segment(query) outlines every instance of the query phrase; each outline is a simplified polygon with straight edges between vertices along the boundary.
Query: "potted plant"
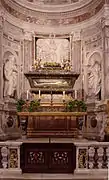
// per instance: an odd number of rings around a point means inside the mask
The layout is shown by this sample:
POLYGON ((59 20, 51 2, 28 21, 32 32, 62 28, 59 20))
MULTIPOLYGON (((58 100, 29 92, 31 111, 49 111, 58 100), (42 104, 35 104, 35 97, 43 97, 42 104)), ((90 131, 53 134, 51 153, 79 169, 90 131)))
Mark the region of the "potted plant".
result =
POLYGON ((25 111, 28 112, 33 112, 37 111, 39 106, 40 106, 40 102, 38 100, 26 101, 22 100, 24 99, 19 99, 17 102, 17 111, 20 112, 24 111, 25 113, 25 111))
POLYGON ((29 112, 33 112, 37 111, 39 106, 40 106, 40 102, 37 100, 32 100, 29 105, 29 109, 28 107, 29 112))
POLYGON ((23 108, 23 106, 25 103, 26 102, 22 99, 20 99, 17 101, 17 105, 16 105, 18 113, 19 112, 21 112, 23 108))
POLYGON ((73 112, 85 112, 87 109, 87 107, 84 101, 80 100, 69 100, 71 101, 67 102, 66 107, 66 111, 73 112))

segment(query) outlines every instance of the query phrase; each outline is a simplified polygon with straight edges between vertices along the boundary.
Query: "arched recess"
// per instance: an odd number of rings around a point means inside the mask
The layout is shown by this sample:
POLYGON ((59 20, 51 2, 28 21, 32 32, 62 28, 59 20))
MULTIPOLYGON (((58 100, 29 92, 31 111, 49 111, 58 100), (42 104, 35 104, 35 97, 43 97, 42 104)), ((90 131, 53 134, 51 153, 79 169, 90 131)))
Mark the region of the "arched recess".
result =
POLYGON ((88 54, 86 60, 87 58, 87 75, 88 91, 88 96, 90 99, 92 95, 92 98, 96 99, 101 100, 102 94, 102 86, 103 88, 102 84, 103 86, 102 79, 102 73, 103 75, 102 70, 103 70, 102 65, 102 52, 100 51, 95 50, 88 54))
POLYGON ((103 83, 104 79, 104 75, 103 62, 103 53, 101 49, 100 48, 96 48, 96 49, 89 52, 84 56, 84 61, 83 68, 84 66, 84 71, 83 75, 84 73, 84 78, 83 82, 84 90, 85 99, 89 100, 91 98, 88 98, 88 92, 89 94, 88 89, 88 69, 93 58, 94 59, 95 57, 95 61, 100 64, 101 68, 101 99, 103 99, 103 94, 104 90, 103 86, 104 88, 104 81, 103 83))
MULTIPOLYGON (((16 52, 12 50, 8 49, 7 48, 4 52, 3 57, 3 98, 4 96, 4 88, 5 82, 4 69, 5 64, 8 59, 9 56, 11 55, 15 57, 15 62, 17 65, 17 71, 19 72, 18 60, 18 56, 16 52)), ((18 83, 19 74, 18 72, 17 81, 18 83)), ((17 91, 19 88, 18 86, 19 86, 17 82, 17 91)))

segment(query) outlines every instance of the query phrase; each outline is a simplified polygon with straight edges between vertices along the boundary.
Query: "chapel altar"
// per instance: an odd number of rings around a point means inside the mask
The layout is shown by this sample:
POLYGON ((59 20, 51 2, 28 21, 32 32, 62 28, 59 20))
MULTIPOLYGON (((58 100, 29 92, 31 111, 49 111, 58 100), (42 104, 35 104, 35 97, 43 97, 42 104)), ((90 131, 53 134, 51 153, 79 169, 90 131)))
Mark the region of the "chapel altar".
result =
POLYGON ((62 68, 57 66, 55 67, 50 65, 50 67, 38 68, 38 67, 27 73, 25 73, 30 85, 30 88, 29 93, 27 90, 27 102, 28 102, 32 99, 32 100, 36 100, 41 104, 35 112, 18 112, 18 115, 20 118, 21 125, 23 121, 25 121, 26 131, 25 133, 27 137, 28 138, 49 137, 49 138, 54 137, 62 137, 66 138, 70 137, 72 138, 76 137, 77 138, 79 134, 78 135, 80 120, 83 124, 84 122, 85 124, 87 112, 67 112, 66 106, 69 101, 73 101, 77 98, 75 92, 73 92, 73 87, 79 75, 74 73, 70 70, 66 70, 62 68))
POLYGON ((31 88, 27 91, 27 95, 26 106, 22 107, 22 112, 18 112, 17 114, 19 118, 19 123, 21 127, 22 131, 22 138, 24 139, 24 143, 21 147, 21 156, 22 160, 21 163, 21 167, 23 172, 37 173, 41 172, 50 173, 73 173, 75 168, 76 162, 76 149, 74 144, 70 143, 66 143, 68 137, 70 140, 74 138, 78 139, 83 137, 83 124, 85 125, 87 122, 87 111, 83 112, 79 109, 68 109, 69 105, 74 102, 80 102, 76 99, 78 98, 76 92, 73 92, 73 87, 76 81, 80 74, 76 74, 71 71, 56 67, 46 67, 41 69, 36 68, 29 72, 25 73, 25 75, 29 82, 31 88), (38 107, 32 111, 29 109, 31 102, 38 102, 38 107), (61 143, 52 143, 53 137, 56 142, 61 138, 61 143), (47 143, 42 142, 43 139, 48 139, 47 143), (39 139, 39 143, 36 143, 36 139, 39 139))
POLYGON ((46 179, 48 180, 55 179, 108 179, 109 173, 109 109, 109 17, 109 0, 42 0, 0 0, 0 92, 0 179, 46 179))

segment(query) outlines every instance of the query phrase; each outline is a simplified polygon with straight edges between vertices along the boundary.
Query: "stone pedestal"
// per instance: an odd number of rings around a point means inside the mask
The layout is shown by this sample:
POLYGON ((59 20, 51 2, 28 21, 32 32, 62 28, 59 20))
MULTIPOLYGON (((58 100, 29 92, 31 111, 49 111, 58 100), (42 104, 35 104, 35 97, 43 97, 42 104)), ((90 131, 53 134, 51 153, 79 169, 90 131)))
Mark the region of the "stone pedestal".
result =
POLYGON ((106 105, 104 101, 100 101, 96 102, 91 102, 87 103, 87 119, 85 123, 83 129, 84 127, 84 137, 88 139, 102 141, 104 141, 105 129, 107 116, 106 109, 106 105))

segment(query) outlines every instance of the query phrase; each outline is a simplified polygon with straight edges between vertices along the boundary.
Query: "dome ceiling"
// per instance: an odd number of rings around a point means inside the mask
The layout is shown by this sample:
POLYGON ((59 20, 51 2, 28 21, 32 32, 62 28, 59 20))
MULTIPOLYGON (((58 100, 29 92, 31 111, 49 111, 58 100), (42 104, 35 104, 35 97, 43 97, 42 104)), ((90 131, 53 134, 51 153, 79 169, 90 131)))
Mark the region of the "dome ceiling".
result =
POLYGON ((20 19, 20 21, 24 21, 28 23, 33 23, 37 25, 52 26, 66 26, 82 22, 90 18, 98 13, 103 6, 105 2, 105 0, 59 0, 13 0, 0 0, 6 11, 16 18, 20 19))
POLYGON ((51 5, 59 5, 68 4, 75 3, 80 1, 82 0, 26 0, 29 2, 38 4, 51 5))

